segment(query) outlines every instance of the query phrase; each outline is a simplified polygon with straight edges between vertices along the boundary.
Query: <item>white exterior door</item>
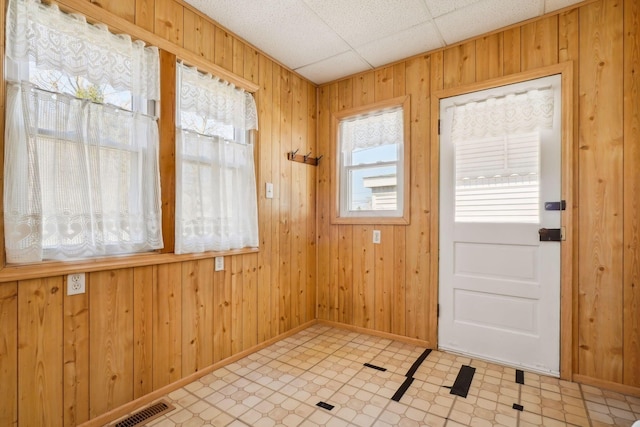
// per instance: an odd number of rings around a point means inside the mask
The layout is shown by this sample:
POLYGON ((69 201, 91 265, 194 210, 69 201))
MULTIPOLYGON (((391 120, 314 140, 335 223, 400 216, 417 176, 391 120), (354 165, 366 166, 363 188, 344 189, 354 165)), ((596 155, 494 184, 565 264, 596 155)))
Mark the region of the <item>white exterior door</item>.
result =
MULTIPOLYGON (((560 229, 560 210, 545 210, 545 202, 559 202, 561 198, 560 76, 556 75, 513 85, 442 99, 440 103, 441 130, 440 143, 440 185, 439 348, 552 375, 559 375, 560 321, 560 243, 555 241, 540 241, 539 229, 560 229), (490 129, 487 134, 466 129, 469 134, 461 137, 453 123, 460 106, 469 106, 469 113, 482 106, 539 91, 546 93, 547 101, 552 97, 553 110, 551 127, 511 129, 503 136, 490 129)), ((457 126, 468 127, 475 121, 492 126, 490 116, 461 122, 458 114, 457 126)), ((512 115, 508 111, 505 122, 523 113, 529 119, 527 110, 512 115)))

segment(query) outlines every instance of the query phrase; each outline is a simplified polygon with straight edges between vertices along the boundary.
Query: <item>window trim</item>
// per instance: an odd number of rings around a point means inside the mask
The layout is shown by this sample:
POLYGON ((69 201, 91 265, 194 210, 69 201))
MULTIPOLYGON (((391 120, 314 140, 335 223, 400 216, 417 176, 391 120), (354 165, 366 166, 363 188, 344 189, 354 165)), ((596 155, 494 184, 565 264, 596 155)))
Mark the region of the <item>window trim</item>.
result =
POLYGON ((411 150, 410 119, 410 96, 406 95, 353 108, 337 111, 332 114, 331 127, 331 180, 331 224, 375 224, 406 225, 410 224, 410 194, 411 184, 410 180, 411 150), (403 161, 398 161, 398 165, 402 165, 403 188, 401 214, 400 216, 369 215, 365 216, 340 216, 340 198, 341 172, 343 168, 341 164, 339 145, 339 125, 342 120, 364 114, 394 107, 401 107, 403 111, 403 161))

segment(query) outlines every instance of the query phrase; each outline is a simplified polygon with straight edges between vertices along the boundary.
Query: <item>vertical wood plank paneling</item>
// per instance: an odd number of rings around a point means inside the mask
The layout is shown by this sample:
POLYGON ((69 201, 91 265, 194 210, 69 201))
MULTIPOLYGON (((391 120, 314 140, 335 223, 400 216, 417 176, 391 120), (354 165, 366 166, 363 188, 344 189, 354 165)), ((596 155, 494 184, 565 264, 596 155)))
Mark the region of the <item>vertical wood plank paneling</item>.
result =
POLYGON ((259 125, 257 149, 258 166, 257 175, 257 186, 259 221, 260 251, 258 255, 258 320, 258 337, 261 342, 272 337, 272 324, 273 320, 271 299, 273 254, 272 224, 273 220, 272 207, 274 199, 267 199, 265 195, 265 184, 269 182, 273 183, 272 155, 272 114, 273 94, 272 90, 273 70, 271 63, 264 55, 259 55, 259 73, 260 89, 256 95, 259 118, 259 125))
MULTIPOLYGON (((317 273, 318 269, 317 260, 316 230, 317 224, 317 192, 316 188, 318 176, 317 167, 316 167, 307 172, 307 196, 308 200, 307 231, 307 294, 306 321, 310 321, 317 318, 316 308, 317 288, 317 273)), ((317 130, 317 91, 314 85, 307 84, 308 99, 307 106, 308 111, 307 118, 307 133, 308 149, 316 153, 316 155, 323 155, 323 152, 319 152, 316 134, 317 130)))
POLYGON ((172 0, 155 0, 155 11, 154 9, 155 18, 154 33, 179 46, 183 46, 184 30, 183 23, 184 7, 176 1, 172 0))
POLYGON ((271 156, 272 180, 274 191, 274 197, 271 204, 272 210, 272 219, 270 234, 273 255, 271 273, 271 336, 275 337, 281 332, 280 327, 281 319, 281 278, 280 229, 281 224, 280 217, 280 194, 282 190, 280 175, 281 162, 287 161, 284 157, 285 153, 281 151, 280 144, 281 139, 280 135, 281 119, 281 99, 282 95, 281 91, 282 81, 281 77, 282 69, 279 65, 272 63, 271 83, 272 87, 271 122, 271 142, 270 146, 271 156))
MULTIPOLYGON (((439 141, 431 140, 433 134, 431 130, 433 122, 425 130, 428 134, 431 141, 430 148, 429 168, 431 172, 429 176, 430 199, 429 208, 430 217, 429 242, 430 259, 428 276, 430 284, 427 289, 427 297, 425 313, 425 327, 421 331, 430 343, 437 343, 437 328, 438 320, 437 316, 438 298, 439 274, 439 211, 438 207, 439 199, 439 141)), ((435 53, 430 60, 430 89, 432 93, 444 87, 444 53, 440 54, 435 53)), ((429 98, 430 115, 439 114, 432 110, 431 103, 429 98)))
POLYGON ((476 58, 475 41, 471 41, 460 45, 445 49, 444 52, 444 88, 456 87, 464 84, 473 83, 475 80, 475 62, 476 58))
MULTIPOLYGON (((573 99, 570 101, 573 109, 574 124, 573 131, 573 158, 569 161, 573 166, 572 171, 572 181, 576 190, 579 185, 579 170, 576 157, 579 150, 579 122, 578 118, 579 96, 579 15, 578 8, 559 15, 558 28, 559 62, 573 61, 573 99)), ((577 368, 578 354, 577 338, 579 333, 578 324, 578 306, 579 298, 578 273, 579 269, 577 253, 580 237, 577 218, 577 209, 579 205, 578 192, 573 189, 573 203, 571 207, 571 214, 572 222, 569 226, 573 237, 572 268, 571 280, 572 286, 572 293, 569 297, 572 301, 571 314, 561 310, 561 325, 566 323, 571 324, 571 339, 567 341, 566 337, 561 337, 561 355, 567 352, 571 354, 570 360, 561 357, 561 363, 565 364, 560 366, 561 373, 567 374, 575 372, 577 368)))
POLYGON ((135 0, 135 24, 140 27, 141 27, 150 32, 154 32, 155 20, 155 0, 135 0))
POLYGON ((214 56, 215 38, 215 28, 212 23, 189 9, 184 9, 184 26, 185 30, 183 43, 185 48, 199 55, 206 60, 213 61, 214 56))
POLYGON ((156 390, 181 378, 182 355, 181 320, 182 304, 181 267, 180 263, 158 264, 158 273, 153 292, 154 303, 153 308, 154 317, 153 328, 153 389, 156 390))
POLYGON ((132 23, 136 22, 135 21, 136 7, 135 1, 127 2, 116 0, 91 0, 91 3, 103 8, 111 13, 120 17, 132 23))
POLYGON ((18 403, 19 425, 30 426, 63 425, 63 417, 63 281, 61 276, 51 278, 20 281, 18 285, 18 403))
POLYGON ((243 350, 243 308, 243 266, 241 256, 225 257, 230 262, 231 274, 231 349, 232 355, 243 350))
POLYGON ((260 61, 260 55, 258 51, 246 45, 244 49, 243 72, 243 77, 248 80, 259 85, 260 83, 259 67, 260 61))
POLYGON ((330 260, 329 237, 331 227, 329 202, 330 198, 330 162, 334 160, 328 155, 330 148, 329 144, 331 123, 331 114, 329 102, 330 87, 326 86, 318 89, 318 151, 325 156, 317 167, 317 181, 316 192, 318 199, 318 203, 316 207, 317 223, 317 289, 316 312, 318 318, 328 320, 328 301, 330 277, 330 260))
POLYGON ((394 89, 394 80, 393 67, 386 67, 374 71, 375 79, 375 88, 374 86, 375 101, 380 101, 391 98, 393 97, 394 89))
POLYGON ((243 349, 248 349, 253 347, 258 344, 257 306, 258 302, 257 297, 257 285, 256 281, 257 263, 257 254, 247 254, 242 256, 243 270, 243 304, 242 308, 243 318, 243 349))
POLYGON ((154 285, 157 280, 157 266, 135 267, 133 275, 134 297, 134 323, 133 328, 134 348, 133 352, 134 376, 134 398, 138 398, 147 394, 153 391, 153 372, 152 368, 153 364, 152 358, 153 350, 153 322, 154 318, 153 307, 154 309, 153 297, 154 285))
POLYGON ((373 226, 363 225, 353 226, 353 319, 352 323, 356 326, 373 329, 374 325, 375 289, 374 265, 375 261, 375 254, 374 245, 372 242, 372 234, 373 226))
POLYGON ((213 292, 213 278, 214 262, 212 258, 194 261, 181 262, 182 269, 182 376, 186 376, 213 364, 213 332, 214 314, 213 303, 214 299, 213 292))
POLYGON ((214 272, 214 334, 213 338, 214 344, 214 363, 233 355, 231 346, 232 340, 232 310, 231 269, 229 263, 230 260, 228 256, 225 260, 225 271, 214 272))
POLYGON ((85 293, 80 295, 64 296, 64 351, 63 355, 64 365, 64 426, 75 426, 89 419, 89 394, 90 374, 89 311, 89 294, 85 293))
POLYGON ((503 41, 504 36, 503 32, 490 35, 476 39, 476 81, 481 81, 499 77, 503 75, 504 53, 503 41))
POLYGON ((558 16, 554 15, 543 19, 538 20, 522 26, 521 33, 521 41, 522 45, 521 50, 521 63, 522 71, 533 69, 557 63, 558 59, 558 16))
MULTIPOLYGON (((324 265, 320 265, 321 268, 325 268, 329 270, 327 319, 331 321, 338 321, 339 305, 339 273, 340 269, 339 248, 339 226, 331 226, 328 231, 328 243, 327 248, 329 251, 329 263, 324 265)), ((331 86, 329 101, 329 114, 339 110, 339 88, 337 83, 331 86)), ((334 137, 330 134, 327 142, 332 143, 336 143, 334 137)), ((327 161, 335 162, 337 159, 329 157, 327 161)), ((331 208, 330 199, 326 199, 330 210, 331 208)), ((334 132, 336 130, 331 128, 330 124, 330 132, 334 132)), ((328 179, 331 184, 333 176, 328 179)), ((326 152, 331 153, 330 147, 326 152)), ((326 221, 330 221, 329 216, 326 221)))
POLYGON ((0 425, 15 425, 18 421, 18 305, 18 293, 17 282, 0 283, 0 376, 2 379, 2 390, 3 398, 0 402, 0 425))
POLYGON ((337 321, 343 323, 348 323, 352 321, 353 317, 353 277, 354 273, 353 266, 353 227, 350 225, 340 225, 338 228, 338 257, 340 261, 338 273, 337 289, 338 293, 337 316, 337 321))
POLYGON ((291 88, 292 84, 292 72, 281 68, 280 75, 280 112, 280 145, 278 151, 280 163, 279 224, 280 239, 279 243, 280 269, 279 277, 280 295, 280 311, 279 315, 280 323, 279 330, 281 334, 291 328, 292 284, 291 265, 292 258, 291 241, 291 206, 292 172, 293 162, 286 160, 286 153, 292 150, 292 105, 293 101, 291 88))
POLYGON ((381 243, 374 246, 375 290, 375 301, 374 328, 379 331, 391 332, 392 304, 392 297, 394 278, 394 256, 393 252, 394 246, 394 226, 386 225, 376 225, 376 228, 380 230, 381 236, 381 243))
POLYGON ((624 201, 624 287, 623 291, 624 313, 623 361, 624 365, 623 383, 634 387, 640 385, 640 148, 639 144, 640 138, 640 2, 632 0, 625 0, 624 5, 624 167, 624 184, 625 188, 624 201))
MULTIPOLYGON (((304 290, 305 258, 303 253, 306 240, 304 235, 306 230, 306 222, 298 221, 295 215, 291 215, 290 228, 291 261, 290 266, 290 292, 291 298, 290 313, 290 327, 295 327, 301 324, 302 310, 301 303, 304 299, 304 290)), ((300 77, 292 74, 291 79, 292 107, 291 128, 291 149, 298 149, 305 154, 308 153, 305 139, 302 133, 302 116, 306 114, 306 107, 302 107, 303 95, 301 88, 302 81, 300 77)), ((306 171, 310 167, 304 164, 289 162, 291 166, 291 177, 290 210, 301 213, 305 212, 306 171)))
POLYGON ((503 71, 504 75, 514 74, 521 71, 521 27, 516 27, 509 30, 505 30, 503 33, 503 71))
POLYGON ((243 76, 244 74, 245 43, 233 37, 232 38, 232 70, 236 75, 243 76))
POLYGON ((426 313, 426 302, 428 295, 429 273, 429 254, 430 202, 429 173, 428 175, 430 147, 428 130, 430 118, 429 114, 430 60, 429 56, 420 56, 408 61, 406 66, 407 74, 407 86, 411 91, 410 107, 412 155, 411 164, 411 223, 405 229, 406 261, 405 286, 406 332, 407 336, 426 339, 427 318, 426 313))
POLYGON ((606 0, 585 6, 580 12, 580 99, 579 195, 580 205, 589 207, 579 211, 579 226, 581 238, 578 250, 580 270, 579 276, 580 296, 579 372, 584 375, 618 383, 622 382, 623 370, 623 299, 623 250, 622 246, 623 182, 622 144, 623 114, 623 89, 619 82, 623 77, 623 52, 620 48, 623 17, 621 3, 611 0, 606 0))
POLYGON ((121 269, 111 271, 91 273, 89 277, 89 310, 90 368, 89 409, 91 418, 106 412, 132 400, 133 396, 133 269, 121 269))
POLYGON ((215 32, 215 40, 214 63, 228 70, 232 70, 233 66, 233 42, 234 38, 227 32, 221 28, 216 27, 215 32))

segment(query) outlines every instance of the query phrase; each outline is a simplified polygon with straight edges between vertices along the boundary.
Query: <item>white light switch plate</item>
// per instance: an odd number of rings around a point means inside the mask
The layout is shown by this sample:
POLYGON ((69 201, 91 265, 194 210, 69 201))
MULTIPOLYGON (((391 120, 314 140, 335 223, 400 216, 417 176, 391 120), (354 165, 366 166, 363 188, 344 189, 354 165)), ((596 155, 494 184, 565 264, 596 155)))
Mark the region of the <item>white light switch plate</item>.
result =
POLYGON ((265 191, 267 200, 268 199, 272 199, 273 197, 273 183, 268 182, 267 181, 265 191))
POLYGON ((220 256, 219 257, 215 257, 215 263, 214 270, 217 271, 223 271, 224 269, 224 257, 220 256))
POLYGON ((381 242, 381 231, 379 230, 373 230, 373 243, 376 244, 380 244, 381 242))

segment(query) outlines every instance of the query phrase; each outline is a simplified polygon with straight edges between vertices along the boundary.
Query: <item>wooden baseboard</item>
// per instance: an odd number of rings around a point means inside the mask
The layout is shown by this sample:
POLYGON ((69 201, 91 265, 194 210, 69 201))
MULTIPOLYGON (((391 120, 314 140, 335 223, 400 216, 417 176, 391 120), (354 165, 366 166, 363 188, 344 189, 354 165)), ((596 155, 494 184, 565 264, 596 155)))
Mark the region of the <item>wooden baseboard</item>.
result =
POLYGON ((185 386, 216 370, 263 349, 275 343, 291 336, 318 323, 318 320, 313 320, 293 329, 229 357, 201 370, 163 387, 137 399, 120 406, 106 413, 100 415, 79 425, 79 427, 96 427, 103 426, 128 414, 134 412, 140 408, 162 397, 167 394, 185 386))
POLYGON ((627 395, 633 396, 640 397, 640 387, 637 387, 613 382, 599 379, 588 376, 577 374, 573 374, 573 381, 586 385, 592 386, 608 390, 627 395))
POLYGON ((323 320, 317 320, 317 323, 337 328, 380 337, 402 342, 414 345, 433 349, 433 347, 429 341, 398 335, 391 333, 374 330, 331 321, 323 320))

